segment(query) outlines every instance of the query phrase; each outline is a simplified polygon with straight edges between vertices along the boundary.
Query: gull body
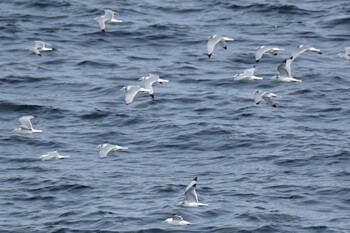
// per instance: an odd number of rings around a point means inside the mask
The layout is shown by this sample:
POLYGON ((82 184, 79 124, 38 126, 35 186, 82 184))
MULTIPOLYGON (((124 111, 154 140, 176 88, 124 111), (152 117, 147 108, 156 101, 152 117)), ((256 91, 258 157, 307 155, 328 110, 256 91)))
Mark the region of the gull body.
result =
POLYGON ((321 50, 310 46, 300 45, 292 52, 292 53, 290 58, 293 62, 296 58, 297 57, 304 52, 311 52, 315 53, 322 54, 321 50))
POLYGON ((152 85, 156 82, 161 84, 169 82, 169 80, 162 79, 157 75, 153 74, 149 74, 148 76, 141 77, 139 80, 143 81, 144 85, 145 88, 151 90, 148 92, 150 96, 154 99, 154 93, 152 85))
POLYGON ((338 53, 337 56, 345 59, 349 61, 350 61, 350 47, 346 47, 345 49, 345 53, 338 53))
POLYGON ((32 118, 35 118, 32 116, 24 116, 19 119, 21 125, 20 127, 13 130, 13 132, 24 133, 37 133, 42 132, 42 130, 38 130, 33 128, 31 121, 32 118))
POLYGON ((124 87, 120 90, 124 90, 125 92, 125 101, 126 105, 132 103, 135 97, 138 92, 145 92, 149 93, 151 91, 150 89, 146 89, 139 86, 133 85, 129 85, 124 87))
POLYGON ((196 188, 195 190, 197 183, 197 177, 195 177, 192 182, 188 185, 185 191, 186 200, 176 204, 185 207, 199 207, 206 206, 209 204, 205 204, 198 202, 198 196, 197 198, 196 188))
POLYGON ((255 70, 255 66, 252 68, 246 69, 242 74, 238 74, 234 75, 234 80, 260 80, 264 79, 262 77, 258 77, 254 75, 255 70))
POLYGON ((281 82, 300 82, 303 80, 296 79, 292 77, 291 72, 291 67, 292 59, 290 58, 284 61, 279 65, 277 69, 279 73, 277 76, 271 78, 281 82))
POLYGON ((212 54, 217 43, 219 43, 222 48, 227 49, 227 45, 226 42, 230 41, 234 41, 234 39, 217 35, 212 35, 212 36, 208 38, 207 49, 208 50, 207 53, 209 58, 210 58, 212 54))
POLYGON ((61 155, 59 155, 57 151, 52 151, 50 152, 49 152, 46 154, 40 156, 39 158, 44 161, 55 160, 63 159, 71 157, 69 155, 65 156, 61 155))
POLYGON ((117 145, 105 144, 100 144, 102 145, 98 145, 97 148, 100 148, 100 153, 99 151, 100 158, 104 158, 107 157, 108 153, 112 151, 123 150, 128 150, 128 147, 121 147, 117 145))
POLYGON ((270 53, 274 55, 277 55, 278 52, 283 50, 285 49, 275 48, 277 47, 265 46, 262 46, 258 47, 256 52, 255 57, 257 63, 259 62, 263 55, 263 54, 268 53, 270 53))
POLYGON ((187 221, 183 220, 183 219, 180 215, 174 214, 169 218, 167 219, 163 222, 169 223, 167 224, 178 226, 191 225, 191 223, 187 221))
POLYGON ((101 16, 96 17, 95 19, 98 23, 102 32, 105 32, 106 23, 118 23, 123 21, 114 18, 114 16, 115 12, 110 10, 104 10, 105 14, 101 16))
POLYGON ((276 103, 274 102, 273 97, 277 97, 277 95, 273 93, 259 90, 254 93, 254 98, 255 102, 257 105, 263 100, 273 107, 277 107, 276 103))

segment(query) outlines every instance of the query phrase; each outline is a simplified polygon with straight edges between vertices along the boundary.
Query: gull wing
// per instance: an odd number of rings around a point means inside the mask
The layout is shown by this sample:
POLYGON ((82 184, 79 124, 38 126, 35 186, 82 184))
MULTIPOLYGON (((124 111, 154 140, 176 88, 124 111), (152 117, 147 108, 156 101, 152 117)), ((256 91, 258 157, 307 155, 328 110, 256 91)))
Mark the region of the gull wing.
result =
POLYGON ((36 46, 32 47, 29 47, 28 49, 38 55, 41 56, 40 52, 36 46))
POLYGON ((212 35, 214 36, 211 36, 208 40, 207 46, 208 52, 208 56, 210 56, 214 50, 215 45, 220 41, 222 40, 222 36, 212 35))
POLYGON ((264 92, 260 90, 258 92, 257 90, 254 94, 254 99, 256 104, 259 104, 261 101, 263 95, 267 93, 268 92, 264 92))
POLYGON ((24 116, 19 119, 19 120, 21 124, 21 128, 30 129, 30 130, 34 128, 33 127, 32 124, 30 120, 35 117, 32 116, 24 116))
POLYGON ((105 21, 107 20, 104 16, 100 16, 95 18, 99 25, 101 30, 104 30, 105 28, 105 21))
POLYGON ((302 53, 306 51, 306 50, 310 48, 309 46, 300 45, 296 48, 298 49, 296 49, 292 52, 291 57, 291 58, 293 62, 296 58, 297 57, 302 53))
POLYGON ((253 76, 255 71, 255 67, 252 67, 254 68, 250 68, 243 71, 245 72, 243 73, 245 76, 249 76, 249 77, 253 76))
POLYGON ((257 50, 255 56, 256 62, 257 62, 262 58, 263 54, 270 50, 271 49, 273 49, 273 47, 265 46, 260 46, 257 50))
POLYGON ((188 202, 198 202, 198 199, 197 194, 195 189, 196 187, 197 181, 197 177, 195 177, 193 181, 188 185, 185 191, 185 194, 188 202))
POLYGON ((279 73, 280 77, 291 77, 291 62, 294 60, 290 59, 288 59, 284 61, 278 66, 277 70, 279 73))
POLYGON ((104 10, 105 14, 104 17, 108 20, 112 20, 114 17, 115 12, 110 10, 104 10))
POLYGON ((125 97, 125 103, 128 104, 132 103, 134 98, 138 92, 139 92, 141 88, 140 86, 135 86, 131 85, 127 87, 125 97))
POLYGON ((101 148, 99 153, 100 157, 101 158, 105 158, 107 156, 109 152, 115 148, 115 146, 110 144, 107 144, 107 145, 101 148))

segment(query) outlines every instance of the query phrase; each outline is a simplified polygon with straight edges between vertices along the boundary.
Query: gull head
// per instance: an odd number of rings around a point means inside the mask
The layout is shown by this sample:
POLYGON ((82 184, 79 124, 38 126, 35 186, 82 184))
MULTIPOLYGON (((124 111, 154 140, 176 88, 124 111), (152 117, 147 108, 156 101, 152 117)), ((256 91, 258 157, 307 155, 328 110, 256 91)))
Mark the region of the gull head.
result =
POLYGON ((123 87, 119 90, 123 90, 126 91, 127 89, 127 87, 123 87))
POLYGON ((21 128, 17 128, 12 131, 13 132, 18 132, 22 129, 21 128))
POLYGON ((147 77, 144 76, 140 78, 137 80, 141 80, 142 81, 146 79, 147 77))
POLYGON ((279 79, 278 78, 277 76, 274 76, 270 79, 275 80, 279 79))

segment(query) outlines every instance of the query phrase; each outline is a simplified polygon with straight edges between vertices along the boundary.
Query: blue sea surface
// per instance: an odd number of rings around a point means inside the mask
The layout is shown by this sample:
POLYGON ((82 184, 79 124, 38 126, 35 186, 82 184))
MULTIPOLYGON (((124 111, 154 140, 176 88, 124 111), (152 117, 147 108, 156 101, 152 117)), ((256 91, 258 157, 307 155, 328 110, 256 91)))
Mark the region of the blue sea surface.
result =
POLYGON ((162 0, 127 1, 97 0, 5 0, 0 2, 0 166, 0 232, 197 232, 215 232, 219 233, 244 232, 350 232, 350 62, 336 56, 350 45, 350 2, 346 0, 325 1, 321 0, 298 1, 264 0, 249 1, 211 0, 196 1, 162 0), (270 79, 277 73, 277 67, 300 43, 321 49, 322 54, 304 52, 292 63, 292 73, 295 78, 302 79, 302 83, 280 83, 270 79), (146 93, 139 93, 132 104, 125 106, 122 86, 143 84, 137 79, 150 73, 154 73, 171 82, 154 86, 155 98, 154 102, 146 93), (210 205, 200 208, 183 208, 175 204, 185 199, 184 189, 198 175, 197 193, 200 201, 210 205), (226 51, 217 45, 211 59, 207 55, 207 38, 213 34, 234 38, 226 51), (94 18, 103 14, 104 9, 115 10, 123 23, 107 24, 105 33, 101 32, 94 18), (33 115, 33 128, 42 129, 43 133, 21 135, 10 132, 19 126, 19 117, 33 115), (277 109, 263 102, 255 106, 253 94, 257 89, 276 93, 277 109), (128 151, 110 153, 106 159, 100 159, 96 145, 107 143, 130 147, 128 151), (276 56, 266 54, 257 65, 254 57, 257 46, 269 45, 285 49, 276 56), (37 56, 27 50, 37 39, 50 43, 56 50, 37 56), (256 65, 255 75, 265 77, 259 81, 234 81, 233 76, 256 65), (189 226, 172 226, 162 222, 175 212, 193 224, 189 226), (71 158, 55 161, 41 161, 38 156, 54 150, 71 158))

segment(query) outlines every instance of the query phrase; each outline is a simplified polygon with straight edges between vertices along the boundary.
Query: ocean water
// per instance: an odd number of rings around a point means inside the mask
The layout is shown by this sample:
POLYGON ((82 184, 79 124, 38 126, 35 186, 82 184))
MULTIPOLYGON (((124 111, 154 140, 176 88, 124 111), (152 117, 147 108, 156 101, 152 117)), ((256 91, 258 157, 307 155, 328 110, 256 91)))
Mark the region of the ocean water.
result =
POLYGON ((229 232, 350 232, 350 94, 349 62, 335 56, 350 44, 350 3, 346 0, 324 1, 313 0, 305 1, 255 1, 205 0, 201 1, 149 0, 142 1, 54 0, 6 0, 0 2, 0 71, 0 180, 0 232, 7 232, 229 232), (155 101, 143 93, 137 95, 134 102, 126 107, 124 103, 124 92, 119 89, 126 85, 140 85, 138 78, 153 72, 171 81, 163 85, 155 85, 155 101), (300 43, 320 48, 323 54, 303 53, 292 63, 293 77, 304 80, 300 83, 277 83, 270 78, 277 74, 277 67, 300 43), (286 49, 276 56, 265 55, 256 66, 256 75, 264 77, 261 81, 233 82, 233 75, 255 65, 255 48, 261 45, 271 45, 286 49), (210 206, 200 208, 181 208, 175 204, 185 199, 184 189, 198 175, 197 193, 200 201, 210 206), (226 50, 217 46, 210 60, 206 54, 207 39, 212 33, 234 38, 226 50), (40 134, 18 135, 10 132, 19 126, 18 118, 27 115, 34 115, 33 126, 44 131, 40 134), (101 33, 94 18, 103 14, 103 9, 114 9, 123 23, 106 25, 106 33, 101 33), (257 90, 267 90, 277 94, 277 109, 263 102, 256 107, 252 94, 257 90), (129 151, 112 153, 106 158, 100 160, 96 146, 102 143, 110 143, 129 147, 129 151), (25 49, 33 45, 36 39, 51 43, 56 50, 37 56, 25 49), (37 157, 53 149, 72 157, 64 160, 43 162, 37 157), (162 221, 174 213, 180 214, 193 225, 181 227, 168 225, 162 221))

